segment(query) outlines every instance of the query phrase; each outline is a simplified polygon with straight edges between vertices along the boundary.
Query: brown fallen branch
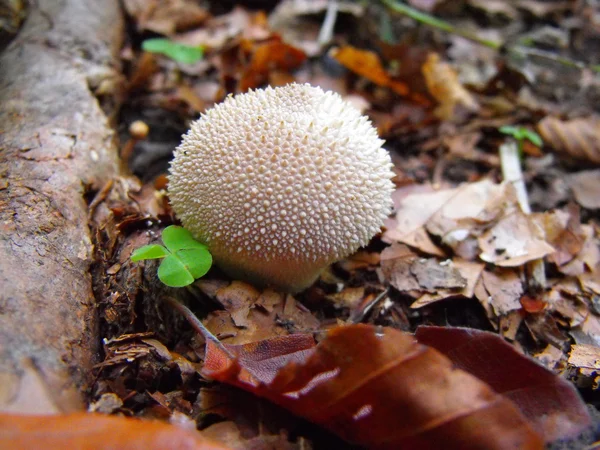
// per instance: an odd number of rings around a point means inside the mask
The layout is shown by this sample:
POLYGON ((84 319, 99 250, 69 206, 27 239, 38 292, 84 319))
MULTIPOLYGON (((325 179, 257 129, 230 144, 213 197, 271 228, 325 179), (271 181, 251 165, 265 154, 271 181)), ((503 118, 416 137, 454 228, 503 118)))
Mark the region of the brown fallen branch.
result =
MULTIPOLYGON (((88 381, 98 351, 97 324, 89 268, 92 261, 92 245, 89 232, 86 195, 99 188, 119 171, 114 133, 92 89, 101 88, 108 104, 115 105, 116 94, 109 86, 118 86, 117 55, 121 44, 123 24, 118 0, 49 0, 41 2, 32 2, 29 14, 20 32, 0 56, 0 255, 0 405, 0 409, 27 412, 46 412, 39 402, 23 407, 30 385, 24 382, 24 374, 35 372, 46 393, 59 410, 73 410, 83 407, 81 391, 88 381)), ((107 111, 114 113, 114 106, 107 111)))

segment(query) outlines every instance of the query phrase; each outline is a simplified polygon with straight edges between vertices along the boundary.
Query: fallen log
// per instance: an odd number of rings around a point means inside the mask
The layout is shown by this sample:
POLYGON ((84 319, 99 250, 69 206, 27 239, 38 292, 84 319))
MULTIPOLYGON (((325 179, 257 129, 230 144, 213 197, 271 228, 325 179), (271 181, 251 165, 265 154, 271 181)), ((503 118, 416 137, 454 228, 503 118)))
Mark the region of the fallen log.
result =
POLYGON ((118 0, 47 0, 32 3, 22 29, 0 56, 0 410, 29 412, 70 411, 83 408, 83 391, 90 380, 91 368, 98 358, 97 320, 89 270, 93 252, 88 223, 88 202, 95 191, 119 172, 115 134, 107 118, 116 111, 119 76, 118 54, 123 34, 123 22, 118 0), (38 397, 48 396, 46 403, 38 397))

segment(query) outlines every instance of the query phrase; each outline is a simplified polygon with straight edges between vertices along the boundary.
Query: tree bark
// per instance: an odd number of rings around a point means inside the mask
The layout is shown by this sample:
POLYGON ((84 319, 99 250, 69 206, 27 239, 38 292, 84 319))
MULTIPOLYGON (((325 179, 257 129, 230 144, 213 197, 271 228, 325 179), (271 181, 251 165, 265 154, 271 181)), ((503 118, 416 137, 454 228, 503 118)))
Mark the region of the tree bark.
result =
POLYGON ((117 174, 119 170, 115 136, 97 96, 101 90, 108 114, 115 113, 119 78, 118 57, 123 31, 123 23, 118 0, 45 0, 33 2, 27 19, 18 35, 0 56, 0 410, 20 410, 53 409, 23 400, 34 393, 33 385, 41 385, 58 410, 69 411, 84 407, 82 391, 88 383, 98 352, 97 322, 89 272, 92 256, 86 198, 117 174))

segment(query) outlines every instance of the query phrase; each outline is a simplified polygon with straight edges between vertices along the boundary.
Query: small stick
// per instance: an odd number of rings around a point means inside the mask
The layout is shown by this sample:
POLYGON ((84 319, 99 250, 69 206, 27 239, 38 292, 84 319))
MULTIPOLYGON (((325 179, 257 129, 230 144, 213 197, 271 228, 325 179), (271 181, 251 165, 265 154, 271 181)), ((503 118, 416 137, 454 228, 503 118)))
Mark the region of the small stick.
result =
MULTIPOLYGON (((450 23, 420 11, 407 5, 394 0, 380 0, 386 7, 395 12, 411 18, 414 20, 449 33, 457 35, 479 44, 498 51, 505 49, 505 44, 502 42, 495 41, 482 38, 467 30, 456 28, 450 23)), ((600 72, 600 65, 591 65, 552 53, 537 49, 517 45, 506 49, 508 53, 513 53, 525 56, 533 56, 562 64, 566 66, 581 69, 588 68, 595 72, 600 72)))
POLYGON ((329 0, 324 21, 321 27, 318 38, 318 43, 320 46, 324 46, 331 42, 333 36, 333 32, 335 24, 337 17, 338 9, 338 5, 337 0, 329 0))
POLYGON ((348 320, 348 323, 359 323, 366 315, 376 305, 381 301, 387 297, 389 290, 387 287, 384 291, 379 294, 373 299, 369 301, 366 305, 361 305, 355 310, 351 314, 348 320))
POLYGON ((392 0, 381 0, 381 2, 391 10, 398 13, 405 15, 419 22, 444 31, 461 36, 467 39, 493 49, 498 50, 502 49, 503 43, 482 38, 466 30, 455 28, 452 24, 420 11, 405 4, 392 0))
POLYGON ((500 150, 501 167, 504 180, 513 184, 516 190, 517 195, 517 199, 522 210, 526 214, 530 214, 531 210, 521 168, 521 163, 519 157, 520 154, 517 142, 512 139, 509 139, 500 146, 500 150))
MULTIPOLYGON (((523 212, 528 215, 531 213, 531 208, 528 200, 528 196, 522 173, 521 164, 519 157, 520 154, 519 147, 516 141, 512 139, 509 139, 500 146, 500 150, 501 166, 504 180, 513 184, 516 190, 518 202, 523 212)), ((544 289, 546 285, 546 277, 544 263, 543 259, 537 259, 526 264, 526 274, 527 272, 530 287, 534 292, 538 292, 544 289)))
POLYGON ((210 341, 228 356, 232 359, 236 357, 219 341, 217 337, 210 332, 196 316, 192 311, 175 298, 170 297, 166 297, 165 301, 182 314, 198 334, 202 335, 206 341, 210 341))

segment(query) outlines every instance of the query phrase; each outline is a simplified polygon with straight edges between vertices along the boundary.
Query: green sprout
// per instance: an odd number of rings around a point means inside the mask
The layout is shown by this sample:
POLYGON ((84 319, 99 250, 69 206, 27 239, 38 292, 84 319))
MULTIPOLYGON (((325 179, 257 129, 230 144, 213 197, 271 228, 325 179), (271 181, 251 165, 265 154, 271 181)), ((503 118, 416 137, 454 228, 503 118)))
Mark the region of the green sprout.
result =
POLYGON ((499 131, 504 134, 513 137, 518 143, 520 148, 522 147, 522 143, 526 140, 528 140, 536 146, 541 147, 543 143, 542 139, 539 134, 525 127, 505 125, 499 128, 499 131))
POLYGON ((212 257, 205 245, 195 240, 189 231, 179 226, 169 226, 163 230, 162 235, 164 245, 153 244, 144 246, 137 249, 132 253, 131 258, 133 262, 143 260, 164 258, 159 267, 157 273, 161 282, 170 287, 183 287, 189 285, 207 273, 212 264, 212 257))
POLYGON ((152 53, 157 53, 162 54, 178 62, 186 64, 193 64, 201 60, 204 54, 202 46, 190 46, 172 41, 168 39, 160 38, 154 38, 143 41, 142 46, 142 50, 152 53))

